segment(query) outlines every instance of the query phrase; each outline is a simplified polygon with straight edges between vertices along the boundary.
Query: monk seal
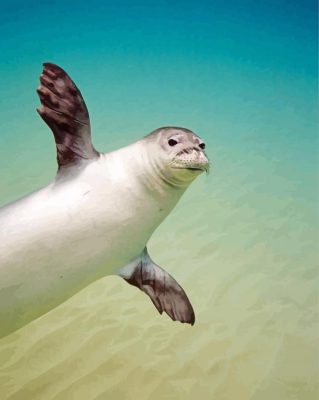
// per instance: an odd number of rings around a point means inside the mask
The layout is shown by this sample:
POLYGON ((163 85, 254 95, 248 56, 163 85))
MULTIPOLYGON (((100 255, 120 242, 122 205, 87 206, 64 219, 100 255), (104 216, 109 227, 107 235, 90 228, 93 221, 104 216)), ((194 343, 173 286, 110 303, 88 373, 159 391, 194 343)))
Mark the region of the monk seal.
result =
POLYGON ((53 133, 56 145, 58 168, 55 180, 47 186, 0 209, 0 335, 5 336, 52 309, 94 281, 110 274, 117 274, 146 293, 160 313, 164 311, 174 320, 194 324, 195 318, 193 307, 181 286, 162 268, 153 262, 148 253, 146 245, 153 232, 170 212, 193 180, 210 166, 204 151, 205 144, 197 135, 188 129, 173 127, 160 128, 132 144, 118 150, 104 154, 97 151, 92 144, 88 110, 78 88, 63 69, 53 63, 45 63, 37 91, 42 105, 37 111, 53 133))

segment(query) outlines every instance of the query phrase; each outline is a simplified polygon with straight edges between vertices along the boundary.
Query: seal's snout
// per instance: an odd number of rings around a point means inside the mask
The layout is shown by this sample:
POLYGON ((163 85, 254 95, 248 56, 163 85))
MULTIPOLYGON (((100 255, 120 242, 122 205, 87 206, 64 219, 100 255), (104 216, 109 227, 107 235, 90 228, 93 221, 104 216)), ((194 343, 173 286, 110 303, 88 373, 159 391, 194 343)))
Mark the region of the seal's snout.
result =
POLYGON ((203 151, 199 151, 201 152, 198 152, 198 155, 194 162, 195 165, 198 165, 199 168, 208 173, 210 168, 210 163, 208 158, 204 152, 203 151))
POLYGON ((204 171, 208 172, 209 168, 209 161, 204 151, 196 146, 191 146, 193 147, 188 147, 181 150, 177 153, 174 159, 175 168, 184 168, 192 170, 204 171))

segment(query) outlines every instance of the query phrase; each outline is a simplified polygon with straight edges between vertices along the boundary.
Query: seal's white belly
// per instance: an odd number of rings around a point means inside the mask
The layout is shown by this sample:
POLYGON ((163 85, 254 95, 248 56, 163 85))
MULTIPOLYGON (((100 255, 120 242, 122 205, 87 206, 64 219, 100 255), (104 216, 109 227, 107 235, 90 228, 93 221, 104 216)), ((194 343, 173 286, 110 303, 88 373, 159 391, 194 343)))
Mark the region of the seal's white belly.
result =
POLYGON ((111 274, 140 254, 153 231, 169 212, 172 207, 160 208, 157 201, 142 190, 137 182, 117 175, 105 173, 101 176, 97 162, 78 178, 62 183, 50 185, 0 210, 0 318, 11 313, 14 319, 19 313, 22 319, 30 320, 56 306, 87 285, 100 277, 111 274))

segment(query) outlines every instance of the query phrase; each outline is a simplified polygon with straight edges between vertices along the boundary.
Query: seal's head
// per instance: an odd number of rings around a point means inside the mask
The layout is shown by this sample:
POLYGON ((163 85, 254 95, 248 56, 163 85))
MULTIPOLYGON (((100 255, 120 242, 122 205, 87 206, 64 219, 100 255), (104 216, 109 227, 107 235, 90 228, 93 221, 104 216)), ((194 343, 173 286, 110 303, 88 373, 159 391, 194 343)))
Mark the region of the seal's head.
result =
POLYGON ((165 127, 156 130, 146 137, 149 142, 149 154, 151 158, 151 163, 164 180, 173 185, 189 185, 200 173, 209 171, 209 161, 205 153, 205 142, 189 129, 174 127, 165 127))

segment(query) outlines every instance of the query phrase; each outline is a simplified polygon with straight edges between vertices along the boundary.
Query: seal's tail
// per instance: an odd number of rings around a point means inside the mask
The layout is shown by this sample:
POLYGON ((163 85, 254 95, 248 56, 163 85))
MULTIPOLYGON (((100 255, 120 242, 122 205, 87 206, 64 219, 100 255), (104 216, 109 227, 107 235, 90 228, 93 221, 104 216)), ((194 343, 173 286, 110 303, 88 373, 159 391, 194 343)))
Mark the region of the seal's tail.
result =
POLYGON ((96 158, 99 154, 94 148, 91 142, 90 122, 88 111, 82 96, 79 90, 65 71, 57 65, 50 63, 45 63, 43 71, 40 77, 40 85, 37 91, 42 105, 37 111, 53 132, 57 149, 57 158, 59 169, 66 166, 70 166, 81 160, 96 158))

